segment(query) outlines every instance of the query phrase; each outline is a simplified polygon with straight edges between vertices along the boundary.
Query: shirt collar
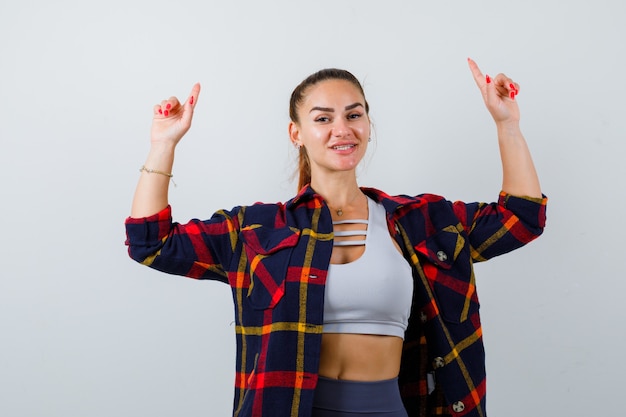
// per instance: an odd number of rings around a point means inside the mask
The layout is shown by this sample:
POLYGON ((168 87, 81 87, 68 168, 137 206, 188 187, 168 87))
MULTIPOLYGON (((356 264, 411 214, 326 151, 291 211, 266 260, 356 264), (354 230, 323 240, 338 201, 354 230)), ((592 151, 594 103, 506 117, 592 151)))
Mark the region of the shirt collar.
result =
POLYGON ((378 203, 383 205, 388 213, 392 213, 406 205, 420 204, 422 198, 418 197, 412 197, 404 195, 391 196, 384 192, 374 188, 368 187, 361 187, 361 189, 367 196, 371 198, 378 203))
POLYGON ((290 210, 295 208, 301 204, 305 203, 312 199, 317 199, 322 200, 322 197, 313 190, 310 184, 306 184, 297 194, 297 195, 286 203, 286 208, 290 210))
MULTIPOLYGON (((384 192, 374 188, 368 187, 360 187, 363 193, 374 200, 374 201, 383 205, 388 213, 393 213, 398 209, 405 205, 419 203, 421 199, 418 197, 411 197, 403 195, 395 196, 391 196, 384 192)), ((294 198, 288 201, 286 205, 287 209, 292 209, 313 199, 323 200, 321 196, 308 184, 300 190, 294 198)))

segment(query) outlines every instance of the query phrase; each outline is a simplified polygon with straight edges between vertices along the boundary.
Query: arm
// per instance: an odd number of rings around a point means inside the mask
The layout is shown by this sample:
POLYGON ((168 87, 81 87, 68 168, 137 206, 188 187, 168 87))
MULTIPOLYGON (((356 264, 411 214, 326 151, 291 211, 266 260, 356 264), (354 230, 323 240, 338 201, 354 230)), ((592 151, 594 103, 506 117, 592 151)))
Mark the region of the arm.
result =
POLYGON ((542 198, 541 190, 538 177, 526 142, 519 126, 520 115, 518 106, 515 98, 519 91, 519 85, 503 74, 499 74, 493 79, 482 74, 474 60, 468 59, 469 66, 475 81, 482 94, 485 104, 496 124, 499 145, 503 171, 502 191, 513 195, 542 198))
POLYGON ((215 279, 226 282, 227 278, 226 270, 229 265, 238 242, 240 207, 235 208, 231 211, 218 211, 208 220, 194 219, 184 225, 172 221, 170 206, 156 214, 142 218, 127 218, 125 222, 128 251, 131 258, 142 264, 167 273, 202 279, 215 279))
POLYGON ((136 189, 131 210, 131 217, 136 218, 146 217, 159 212, 168 206, 168 193, 170 177, 162 173, 171 173, 174 159, 175 147, 190 127, 194 110, 200 90, 200 85, 195 83, 189 97, 183 105, 174 96, 153 107, 154 116, 151 131, 151 147, 144 166, 148 170, 159 171, 159 173, 142 171, 136 189))
POLYGON ((499 196, 498 201, 490 204, 484 203, 465 203, 458 201, 453 203, 453 210, 468 236, 471 256, 474 262, 484 261, 511 251, 523 246, 541 235, 545 227, 547 198, 538 198, 523 196, 517 197, 502 191, 499 196))

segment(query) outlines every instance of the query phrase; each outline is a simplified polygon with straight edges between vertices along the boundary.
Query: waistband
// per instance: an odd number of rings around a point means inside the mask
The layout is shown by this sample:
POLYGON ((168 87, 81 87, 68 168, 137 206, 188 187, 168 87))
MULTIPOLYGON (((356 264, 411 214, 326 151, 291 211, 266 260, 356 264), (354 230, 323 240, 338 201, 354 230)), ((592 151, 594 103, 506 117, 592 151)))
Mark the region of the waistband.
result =
POLYGON ((404 409, 398 386, 398 378, 378 381, 362 381, 340 380, 320 376, 316 387, 313 406, 316 408, 335 411, 359 413, 360 412, 394 412, 404 409))

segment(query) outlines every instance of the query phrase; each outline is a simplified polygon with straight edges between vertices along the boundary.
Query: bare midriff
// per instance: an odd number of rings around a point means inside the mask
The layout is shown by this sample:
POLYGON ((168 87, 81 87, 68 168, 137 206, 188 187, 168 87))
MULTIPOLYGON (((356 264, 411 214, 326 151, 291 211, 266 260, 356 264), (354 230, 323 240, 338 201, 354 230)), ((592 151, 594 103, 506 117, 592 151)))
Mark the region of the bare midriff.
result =
POLYGON ((357 334, 326 333, 322 337, 319 375, 328 378, 358 381, 374 381, 390 379, 397 377, 399 372, 403 341, 400 337, 392 336, 357 334))

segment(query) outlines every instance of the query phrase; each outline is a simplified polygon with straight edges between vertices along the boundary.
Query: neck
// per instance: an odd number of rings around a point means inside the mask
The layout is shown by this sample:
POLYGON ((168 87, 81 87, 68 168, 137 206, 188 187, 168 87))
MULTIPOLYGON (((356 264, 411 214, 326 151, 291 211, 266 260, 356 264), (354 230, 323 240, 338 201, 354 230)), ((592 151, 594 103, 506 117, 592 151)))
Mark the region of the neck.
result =
POLYGON ((363 202, 359 197, 363 195, 356 181, 356 177, 353 175, 351 176, 342 178, 338 177, 331 179, 326 178, 322 182, 312 177, 311 186, 316 192, 322 196, 332 211, 347 211, 356 206, 360 206, 363 202))

